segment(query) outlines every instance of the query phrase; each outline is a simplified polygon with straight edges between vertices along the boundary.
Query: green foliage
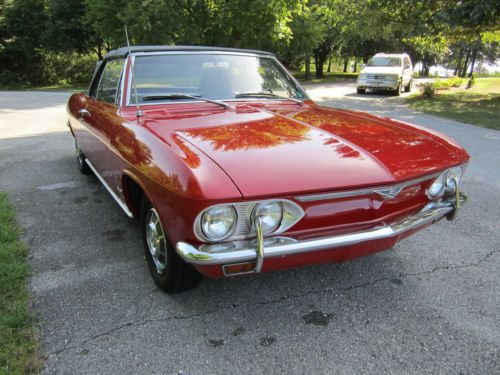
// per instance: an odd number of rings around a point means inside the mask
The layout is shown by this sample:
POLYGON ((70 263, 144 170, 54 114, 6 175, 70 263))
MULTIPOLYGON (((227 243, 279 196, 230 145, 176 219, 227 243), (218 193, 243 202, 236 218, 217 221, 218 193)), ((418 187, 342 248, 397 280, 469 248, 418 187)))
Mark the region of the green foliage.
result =
POLYGON ((61 60, 77 52, 78 61, 74 63, 86 68, 83 56, 93 55, 101 59, 108 50, 125 45, 124 26, 127 25, 132 44, 164 44, 207 45, 263 49, 277 53, 287 66, 297 70, 303 65, 310 67, 313 60, 316 78, 323 77, 324 66, 334 57, 340 59, 346 72, 350 61, 365 62, 376 52, 409 52, 414 62, 422 62, 422 75, 427 75, 431 64, 440 63, 456 68, 456 75, 464 76, 470 72, 478 60, 494 61, 499 57, 500 43, 498 5, 495 0, 433 1, 402 0, 398 2, 383 0, 154 0, 4 0, 0 4, 0 84, 24 84, 31 85, 52 83, 57 75, 64 81, 70 82, 83 77, 62 68, 61 60))
POLYGON ((432 83, 433 87, 437 90, 446 90, 451 88, 452 87, 460 87, 464 80, 458 77, 452 77, 454 78, 450 78, 443 80, 439 79, 432 83))
POLYGON ((42 56, 43 72, 43 82, 47 84, 85 83, 90 82, 97 60, 95 56, 79 54, 75 52, 70 53, 56 52, 44 52, 42 56))
POLYGON ((435 96, 436 90, 435 84, 431 82, 427 82, 422 85, 422 92, 424 96, 428 98, 432 98, 435 96))
POLYGON ((13 209, 8 202, 5 194, 0 193, 0 373, 13 374, 37 374, 42 366, 42 360, 39 354, 39 344, 34 331, 34 320, 28 309, 28 293, 27 282, 30 272, 27 256, 27 249, 24 243, 20 241, 20 231, 16 224, 13 209))

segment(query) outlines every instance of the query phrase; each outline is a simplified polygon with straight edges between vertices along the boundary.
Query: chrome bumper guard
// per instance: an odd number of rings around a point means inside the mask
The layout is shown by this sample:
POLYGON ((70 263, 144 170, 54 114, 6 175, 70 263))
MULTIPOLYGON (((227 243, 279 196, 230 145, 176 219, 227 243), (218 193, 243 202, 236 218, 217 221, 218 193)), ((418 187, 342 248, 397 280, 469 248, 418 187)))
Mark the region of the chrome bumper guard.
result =
POLYGON ((378 227, 365 231, 300 241, 286 237, 274 237, 264 238, 260 226, 260 221, 256 220, 256 230, 257 238, 251 240, 194 246, 183 242, 178 242, 176 246, 177 253, 187 262, 198 265, 222 265, 237 264, 247 262, 255 262, 253 273, 259 273, 262 268, 264 258, 279 257, 295 254, 347 246, 367 241, 384 239, 397 236, 403 233, 440 220, 445 216, 452 218, 460 204, 466 200, 466 196, 461 193, 457 200, 428 203, 419 213, 392 224, 378 227))

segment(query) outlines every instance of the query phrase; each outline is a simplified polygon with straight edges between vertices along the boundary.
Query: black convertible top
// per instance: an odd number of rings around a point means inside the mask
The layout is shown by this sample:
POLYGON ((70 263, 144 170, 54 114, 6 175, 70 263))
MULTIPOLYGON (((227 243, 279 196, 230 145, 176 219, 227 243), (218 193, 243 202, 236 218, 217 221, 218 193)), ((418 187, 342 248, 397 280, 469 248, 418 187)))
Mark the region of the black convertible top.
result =
MULTIPOLYGON (((229 48, 221 47, 195 46, 131 46, 130 49, 131 53, 144 52, 158 52, 181 51, 187 52, 200 51, 214 52, 215 51, 226 52, 230 52, 249 53, 270 56, 275 56, 272 53, 263 51, 246 49, 229 48)), ((118 49, 113 50, 106 54, 105 59, 111 58, 122 57, 127 56, 129 52, 127 47, 122 47, 118 49)))

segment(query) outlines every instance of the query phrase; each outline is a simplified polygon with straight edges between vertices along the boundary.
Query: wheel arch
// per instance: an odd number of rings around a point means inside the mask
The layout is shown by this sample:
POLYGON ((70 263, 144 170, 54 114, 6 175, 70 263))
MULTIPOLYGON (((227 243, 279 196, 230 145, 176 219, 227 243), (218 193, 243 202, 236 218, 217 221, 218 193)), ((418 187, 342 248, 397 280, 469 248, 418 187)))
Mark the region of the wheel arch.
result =
POLYGON ((134 216, 134 218, 140 221, 141 205, 142 199, 144 195, 154 206, 154 201, 151 196, 144 184, 132 173, 128 171, 124 171, 121 178, 124 198, 126 204, 134 216))

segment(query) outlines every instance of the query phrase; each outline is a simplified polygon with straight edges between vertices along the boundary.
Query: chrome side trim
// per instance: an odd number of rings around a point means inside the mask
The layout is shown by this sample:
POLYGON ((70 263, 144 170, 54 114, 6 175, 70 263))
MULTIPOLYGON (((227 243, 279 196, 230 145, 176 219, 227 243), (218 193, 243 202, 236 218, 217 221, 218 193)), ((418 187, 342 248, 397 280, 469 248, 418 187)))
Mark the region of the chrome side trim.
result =
POLYGON ((405 188, 436 177, 440 175, 443 172, 439 172, 408 181, 399 184, 384 186, 382 186, 360 189, 318 194, 312 195, 306 195, 294 197, 301 202, 308 202, 325 200, 349 197, 365 195, 377 194, 384 199, 389 199, 394 198, 405 188))
MULTIPOLYGON (((197 247, 184 242, 177 242, 176 251, 186 262, 201 265, 219 265, 255 261, 259 262, 260 255, 257 254, 262 252, 262 259, 285 256, 347 246, 367 241, 384 239, 392 237, 397 239, 397 236, 403 233, 437 221, 455 210, 453 203, 447 202, 441 202, 435 204, 431 203, 418 213, 393 224, 373 228, 369 230, 321 238, 299 241, 289 238, 266 238, 263 242, 251 240, 222 244, 207 244, 197 247)), ((261 271, 256 267, 256 272, 261 271)))
POLYGON ((104 179, 99 173, 93 165, 88 159, 85 159, 85 161, 90 168, 106 189, 116 202, 129 218, 133 218, 134 216, 127 206, 120 198, 112 189, 107 183, 104 179))

